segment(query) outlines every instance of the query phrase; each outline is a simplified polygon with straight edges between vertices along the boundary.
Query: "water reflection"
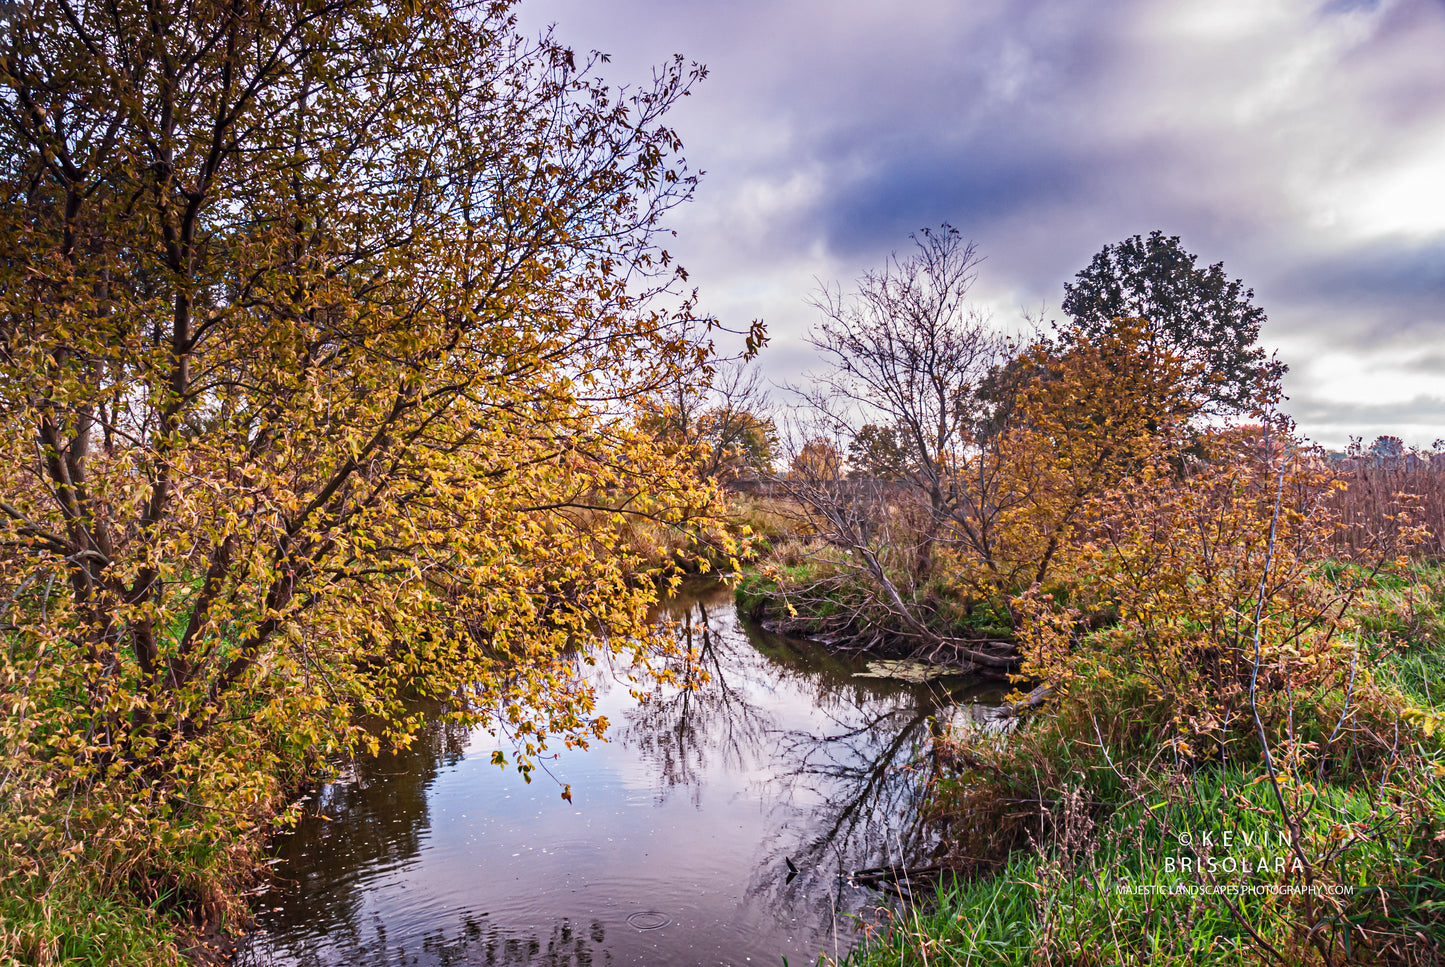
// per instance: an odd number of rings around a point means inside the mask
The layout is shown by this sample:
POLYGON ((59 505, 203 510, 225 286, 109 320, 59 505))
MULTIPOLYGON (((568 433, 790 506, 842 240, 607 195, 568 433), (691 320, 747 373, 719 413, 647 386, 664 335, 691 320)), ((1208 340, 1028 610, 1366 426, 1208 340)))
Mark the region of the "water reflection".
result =
MULTIPOLYGON (((705 778, 716 769, 736 773, 752 768, 762 754, 777 720, 763 701, 754 700, 748 666, 752 649, 745 635, 738 634, 735 621, 730 633, 714 633, 715 618, 709 611, 709 601, 704 596, 681 614, 678 633, 686 647, 687 659, 678 669, 685 686, 655 695, 629 712, 619 740, 657 768, 657 794, 661 799, 680 787, 689 791, 694 804, 698 803, 705 778)), ((714 601, 713 612, 723 612, 714 601)))
POLYGON ((850 869, 921 860, 931 845, 917 808, 932 767, 930 749, 939 711, 956 698, 940 688, 852 676, 860 667, 810 646, 741 626, 726 587, 696 589, 669 609, 692 656, 692 688, 659 689, 641 705, 613 681, 618 669, 590 669, 599 690, 599 709, 616 723, 612 742, 565 753, 548 765, 559 781, 571 783, 575 808, 544 778, 529 786, 488 764, 494 738, 435 722, 412 748, 360 766, 355 782, 326 788, 316 805, 330 820, 310 819, 278 843, 277 885, 263 899, 258 932, 241 953, 242 964, 684 964, 812 962, 820 952, 841 954, 853 943, 847 914, 865 909, 876 897, 847 880, 850 869))

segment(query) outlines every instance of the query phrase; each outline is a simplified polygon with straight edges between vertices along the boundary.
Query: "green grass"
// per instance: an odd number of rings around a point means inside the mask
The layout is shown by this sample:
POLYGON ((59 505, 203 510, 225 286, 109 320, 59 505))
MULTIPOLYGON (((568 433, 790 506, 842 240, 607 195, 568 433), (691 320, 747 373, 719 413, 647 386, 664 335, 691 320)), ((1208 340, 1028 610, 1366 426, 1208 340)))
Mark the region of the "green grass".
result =
MULTIPOLYGON (((1310 913, 1338 962, 1360 962, 1387 950, 1445 949, 1439 866, 1421 862, 1422 844, 1413 840, 1419 819, 1358 791, 1330 789, 1303 818, 1307 857, 1322 855, 1335 829, 1374 830, 1357 836, 1330 862, 1317 864, 1316 874, 1325 882, 1354 891, 1308 907, 1301 896, 1250 892, 1301 881, 1275 869, 1292 858, 1270 787, 1249 773, 1228 770, 1198 776, 1184 788, 1128 803, 1093 826, 1086 811, 1073 810, 1046 848, 1015 851, 998 873, 964 879, 942 890, 931 908, 909 908, 844 960, 848 967, 935 965, 1115 964, 1222 965, 1258 964, 1276 956, 1291 964, 1316 962, 1319 954, 1305 944, 1310 913), (1203 892, 1213 885, 1241 889, 1229 900, 1203 892), (1184 868, 1212 858, 1217 866, 1212 874, 1184 868), (1240 873, 1239 863, 1267 864, 1268 872, 1240 873)), ((1445 807, 1436 788, 1435 820, 1445 819, 1445 807)))
POLYGON ((1384 655, 1377 673, 1392 683, 1417 707, 1445 712, 1445 649, 1411 648, 1384 655))
POLYGON ((1397 573, 1379 575, 1375 586, 1366 592, 1354 610, 1360 622, 1360 628, 1368 640, 1377 643, 1436 651, 1445 650, 1445 564, 1416 562, 1397 573))
POLYGON ((176 945, 178 925, 159 910, 163 904, 140 905, 133 895, 119 895, 85 870, 86 855, 82 852, 42 868, 21 868, 13 856, 0 861, 0 965, 93 965, 97 967, 148 967, 181 963, 176 945))

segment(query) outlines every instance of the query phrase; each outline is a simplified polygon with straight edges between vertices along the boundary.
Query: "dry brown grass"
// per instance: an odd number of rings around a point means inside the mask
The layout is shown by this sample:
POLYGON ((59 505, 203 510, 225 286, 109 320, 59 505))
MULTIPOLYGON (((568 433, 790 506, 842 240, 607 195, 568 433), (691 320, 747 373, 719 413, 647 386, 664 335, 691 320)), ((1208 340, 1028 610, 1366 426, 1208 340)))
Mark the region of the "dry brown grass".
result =
POLYGON ((1347 486, 1331 495, 1330 501, 1343 526, 1337 538, 1339 550, 1348 556, 1365 554, 1383 538, 1390 540, 1398 538, 1401 529, 1411 524, 1422 524, 1430 531, 1424 542, 1415 548, 1416 555, 1435 560, 1445 559, 1445 452, 1412 452, 1393 458, 1374 457, 1367 454, 1348 457, 1337 465, 1337 473, 1347 486))

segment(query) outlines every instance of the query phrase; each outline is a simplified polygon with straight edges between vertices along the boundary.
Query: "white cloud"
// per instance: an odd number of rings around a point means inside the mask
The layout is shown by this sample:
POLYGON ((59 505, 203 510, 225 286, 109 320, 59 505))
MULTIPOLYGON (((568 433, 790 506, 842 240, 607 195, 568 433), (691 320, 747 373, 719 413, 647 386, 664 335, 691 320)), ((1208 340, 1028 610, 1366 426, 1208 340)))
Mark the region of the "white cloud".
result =
POLYGON ((1433 0, 1186 0, 1164 4, 1142 0, 992 0, 964 5, 938 0, 899 7, 858 0, 745 0, 684 5, 655 0, 536 0, 521 9, 533 23, 555 18, 564 41, 617 53, 608 76, 634 79, 675 50, 708 63, 713 72, 676 118, 692 161, 709 172, 694 204, 680 214, 676 247, 712 310, 737 323, 764 316, 776 336, 768 371, 790 375, 804 360, 798 337, 811 319, 804 302, 818 277, 846 282, 906 244, 909 231, 948 220, 979 241, 987 257, 978 287, 1005 328, 1016 323, 1020 306, 1057 305, 1064 284, 1103 244, 1156 228, 1181 235, 1187 248, 1253 286, 1270 319, 1264 335, 1295 368, 1289 387, 1307 432, 1340 437, 1358 414, 1360 431, 1377 432, 1385 398, 1426 435, 1435 410, 1407 405, 1429 395, 1428 374, 1400 375, 1403 348, 1445 350, 1445 191, 1436 186, 1445 165, 1445 6, 1433 0))

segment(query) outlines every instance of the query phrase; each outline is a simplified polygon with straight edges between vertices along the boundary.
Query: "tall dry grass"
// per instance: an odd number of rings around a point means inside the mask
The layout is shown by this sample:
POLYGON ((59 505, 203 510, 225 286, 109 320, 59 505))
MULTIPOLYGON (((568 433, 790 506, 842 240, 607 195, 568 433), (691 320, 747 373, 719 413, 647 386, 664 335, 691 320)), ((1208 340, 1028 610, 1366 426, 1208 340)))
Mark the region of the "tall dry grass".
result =
POLYGON ((1423 524, 1430 533, 1414 550, 1417 555, 1434 560, 1445 560, 1445 451, 1432 451, 1412 451, 1396 456, 1383 457, 1364 453, 1353 453, 1335 464, 1336 473, 1346 486, 1330 495, 1331 509, 1338 514, 1343 525, 1336 538, 1338 549, 1347 556, 1365 554, 1382 539, 1395 540, 1402 528, 1411 524, 1423 524))

